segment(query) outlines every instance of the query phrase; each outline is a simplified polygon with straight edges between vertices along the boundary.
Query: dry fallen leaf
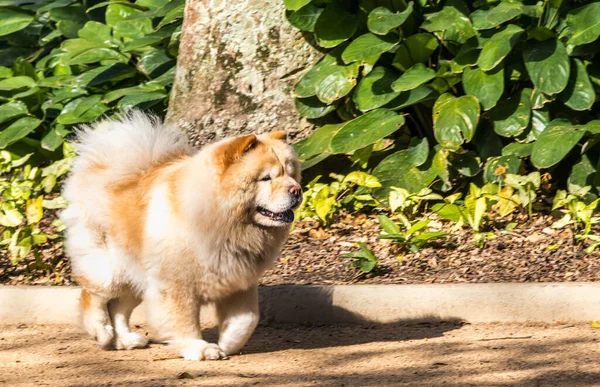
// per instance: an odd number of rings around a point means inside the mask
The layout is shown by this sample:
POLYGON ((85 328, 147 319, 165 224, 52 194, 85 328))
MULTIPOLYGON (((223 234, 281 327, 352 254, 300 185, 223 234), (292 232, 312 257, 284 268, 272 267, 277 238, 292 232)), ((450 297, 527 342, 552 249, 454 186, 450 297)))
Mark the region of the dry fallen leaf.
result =
POLYGON ((194 378, 190 373, 186 372, 181 372, 177 377, 177 379, 194 379, 194 378))

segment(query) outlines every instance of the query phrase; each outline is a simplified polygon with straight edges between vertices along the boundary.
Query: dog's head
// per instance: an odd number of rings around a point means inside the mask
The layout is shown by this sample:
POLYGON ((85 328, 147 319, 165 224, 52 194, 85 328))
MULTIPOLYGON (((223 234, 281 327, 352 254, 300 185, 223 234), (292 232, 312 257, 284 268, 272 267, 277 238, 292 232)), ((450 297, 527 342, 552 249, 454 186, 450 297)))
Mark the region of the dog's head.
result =
POLYGON ((300 163, 291 146, 286 143, 287 137, 285 132, 281 131, 269 134, 242 136, 227 140, 215 149, 220 171, 221 187, 226 190, 227 200, 231 200, 235 207, 240 207, 248 214, 250 221, 263 226, 273 227, 288 226, 294 219, 293 210, 299 206, 302 201, 302 192, 300 184, 300 163))

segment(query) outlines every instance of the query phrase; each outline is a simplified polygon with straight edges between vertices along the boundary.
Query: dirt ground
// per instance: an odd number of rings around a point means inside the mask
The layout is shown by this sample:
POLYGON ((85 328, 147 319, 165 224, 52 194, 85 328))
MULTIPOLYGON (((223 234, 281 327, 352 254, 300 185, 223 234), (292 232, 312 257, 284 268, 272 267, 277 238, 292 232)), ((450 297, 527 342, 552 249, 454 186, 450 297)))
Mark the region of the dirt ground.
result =
MULTIPOLYGON (((404 322, 382 326, 259 326, 242 354, 218 362, 192 362, 178 359, 164 345, 152 344, 149 348, 125 352, 102 351, 77 328, 69 326, 0 326, 0 386, 110 386, 124 385, 147 386, 339 386, 509 386, 600 386, 600 330, 587 325, 529 325, 505 324, 413 323, 404 322)), ((205 334, 206 339, 216 339, 214 329, 205 334)))

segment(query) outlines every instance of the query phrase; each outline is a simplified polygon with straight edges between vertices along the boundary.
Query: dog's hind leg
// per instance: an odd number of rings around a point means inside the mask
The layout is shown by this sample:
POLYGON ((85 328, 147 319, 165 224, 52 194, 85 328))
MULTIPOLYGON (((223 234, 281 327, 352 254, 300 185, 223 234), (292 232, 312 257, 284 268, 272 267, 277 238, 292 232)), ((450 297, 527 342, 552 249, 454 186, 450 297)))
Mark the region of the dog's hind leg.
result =
POLYGON ((108 304, 108 308, 114 327, 116 336, 115 341, 115 348, 119 350, 123 349, 128 350, 136 348, 141 348, 147 346, 148 342, 147 338, 138 333, 130 331, 129 321, 132 311, 141 303, 141 299, 130 293, 123 293, 118 298, 111 300, 108 304))
POLYGON ((113 347, 114 329, 110 317, 107 306, 109 298, 97 293, 93 293, 84 288, 81 293, 80 300, 80 311, 83 324, 88 333, 95 338, 103 349, 107 349, 113 347))
POLYGON ((219 328, 220 332, 218 345, 228 355, 238 352, 244 345, 252 334, 259 320, 258 301, 258 294, 257 287, 254 286, 244 291, 238 292, 216 303, 217 317, 219 321, 219 328))

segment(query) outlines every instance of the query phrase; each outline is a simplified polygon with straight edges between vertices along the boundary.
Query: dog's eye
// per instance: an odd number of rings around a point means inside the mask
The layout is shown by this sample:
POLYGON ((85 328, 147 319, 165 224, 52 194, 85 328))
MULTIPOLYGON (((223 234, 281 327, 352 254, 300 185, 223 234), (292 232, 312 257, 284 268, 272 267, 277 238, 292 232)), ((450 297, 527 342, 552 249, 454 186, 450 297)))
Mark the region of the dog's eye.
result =
POLYGON ((270 181, 271 179, 272 178, 268 175, 263 177, 259 180, 262 181, 270 181))

